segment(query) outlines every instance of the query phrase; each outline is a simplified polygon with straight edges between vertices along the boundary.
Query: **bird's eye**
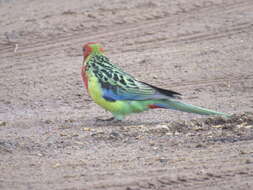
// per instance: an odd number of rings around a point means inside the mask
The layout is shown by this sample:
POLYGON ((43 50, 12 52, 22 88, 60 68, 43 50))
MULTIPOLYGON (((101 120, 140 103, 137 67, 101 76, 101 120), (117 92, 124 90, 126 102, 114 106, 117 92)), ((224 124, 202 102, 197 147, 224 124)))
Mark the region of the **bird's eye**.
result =
POLYGON ((83 52, 86 50, 84 46, 83 48, 83 52))

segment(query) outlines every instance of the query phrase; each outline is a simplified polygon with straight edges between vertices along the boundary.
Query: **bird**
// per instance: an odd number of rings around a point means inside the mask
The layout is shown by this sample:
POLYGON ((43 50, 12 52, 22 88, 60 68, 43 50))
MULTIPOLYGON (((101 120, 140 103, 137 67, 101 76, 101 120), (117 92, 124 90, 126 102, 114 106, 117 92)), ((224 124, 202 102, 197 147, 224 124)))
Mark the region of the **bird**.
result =
POLYGON ((109 59, 105 54, 105 52, 101 44, 93 42, 90 42, 83 45, 83 61, 81 69, 81 75, 89 96, 93 99, 94 102, 106 110, 112 113, 113 117, 103 120, 112 121, 110 120, 121 121, 130 114, 142 112, 151 109, 163 108, 198 114, 203 115, 218 115, 226 117, 231 115, 224 113, 188 104, 181 101, 182 94, 171 90, 167 90, 138 80, 133 76, 124 71, 119 67, 111 63, 109 59))

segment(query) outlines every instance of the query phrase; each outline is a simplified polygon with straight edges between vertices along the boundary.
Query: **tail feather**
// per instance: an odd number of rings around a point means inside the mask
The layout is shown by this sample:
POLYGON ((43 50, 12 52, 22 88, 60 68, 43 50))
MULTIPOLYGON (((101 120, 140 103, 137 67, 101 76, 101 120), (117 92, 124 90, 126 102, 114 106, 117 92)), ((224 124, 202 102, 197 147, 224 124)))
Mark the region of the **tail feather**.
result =
POLYGON ((223 116, 228 117, 231 115, 221 112, 219 112, 212 110, 200 107, 185 103, 179 101, 171 100, 167 100, 160 103, 157 103, 155 104, 157 107, 169 109, 177 110, 190 113, 194 113, 202 115, 219 115, 223 116))

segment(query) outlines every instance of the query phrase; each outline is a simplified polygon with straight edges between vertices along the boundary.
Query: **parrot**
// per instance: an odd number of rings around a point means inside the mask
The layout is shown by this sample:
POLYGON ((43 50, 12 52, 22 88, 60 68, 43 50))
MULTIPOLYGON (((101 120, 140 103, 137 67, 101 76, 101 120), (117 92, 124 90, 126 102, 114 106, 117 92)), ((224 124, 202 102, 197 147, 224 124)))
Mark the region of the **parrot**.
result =
POLYGON ((83 45, 83 61, 81 69, 81 75, 88 94, 94 102, 106 110, 112 113, 113 117, 104 120, 112 121, 110 120, 121 121, 129 114, 142 112, 151 109, 163 108, 198 114, 203 115, 218 115, 228 117, 229 114, 224 113, 192 105, 181 101, 181 94, 172 90, 168 90, 154 86, 145 82, 140 81, 136 79, 131 75, 124 71, 119 67, 111 63, 109 59, 105 54, 101 44, 93 42, 90 42, 83 45))

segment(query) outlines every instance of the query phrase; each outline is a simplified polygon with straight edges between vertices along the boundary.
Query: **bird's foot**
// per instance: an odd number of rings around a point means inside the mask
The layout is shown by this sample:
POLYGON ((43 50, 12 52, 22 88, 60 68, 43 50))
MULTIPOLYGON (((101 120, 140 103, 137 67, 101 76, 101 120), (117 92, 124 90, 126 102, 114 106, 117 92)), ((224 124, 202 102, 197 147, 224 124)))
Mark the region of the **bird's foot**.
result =
POLYGON ((108 121, 119 121, 117 120, 113 117, 112 117, 105 119, 97 117, 96 116, 96 121, 102 122, 101 121, 103 122, 108 121))

